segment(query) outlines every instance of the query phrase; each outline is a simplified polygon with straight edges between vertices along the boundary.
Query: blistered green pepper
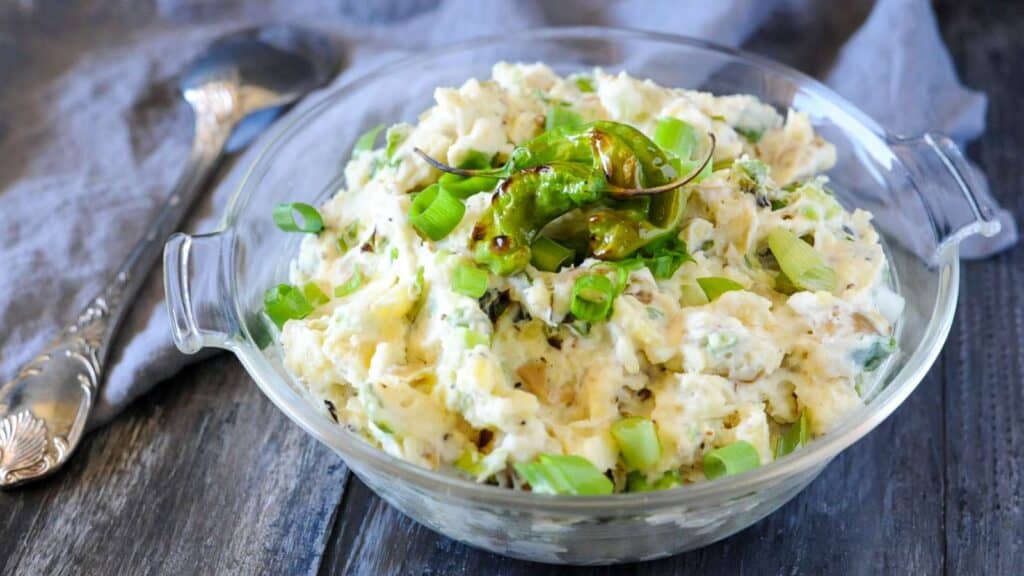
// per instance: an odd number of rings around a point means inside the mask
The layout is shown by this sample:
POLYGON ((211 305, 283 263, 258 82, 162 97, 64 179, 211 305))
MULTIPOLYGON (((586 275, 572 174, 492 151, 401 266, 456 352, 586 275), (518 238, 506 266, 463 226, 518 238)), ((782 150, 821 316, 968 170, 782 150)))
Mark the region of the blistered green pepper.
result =
MULTIPOLYGON (((681 222, 688 193, 679 189, 700 173, 710 160, 714 145, 714 137, 706 160, 690 174, 680 177, 667 154, 641 132, 632 126, 600 120, 577 128, 555 128, 516 148, 507 163, 500 168, 476 170, 454 168, 443 164, 416 150, 428 163, 445 172, 461 176, 504 178, 493 197, 491 206, 475 227, 471 241, 475 259, 496 273, 506 275, 522 270, 530 262, 530 244, 546 225, 573 210, 584 207, 585 226, 589 252, 600 259, 615 260, 625 258, 640 248, 674 233, 681 222)), ((579 238, 569 238, 570 244, 579 244, 579 238)))
POLYGON ((556 218, 572 210, 599 200, 604 194, 605 180, 587 165, 568 163, 552 163, 521 171, 506 179, 500 184, 490 206, 473 229, 471 243, 476 261, 487 266, 497 274, 509 274, 525 268, 531 257, 530 246, 543 227, 556 218))
POLYGON ((596 121, 577 127, 564 127, 547 131, 515 148, 504 166, 488 169, 462 169, 448 166, 431 158, 417 149, 417 153, 435 168, 455 175, 500 178, 506 178, 519 171, 556 162, 569 163, 588 163, 605 173, 609 193, 618 195, 655 194, 647 189, 667 185, 679 177, 668 155, 639 130, 629 125, 608 121, 596 121))
POLYGON ((675 234, 682 221, 689 193, 681 189, 654 196, 647 211, 613 209, 606 207, 598 207, 587 212, 586 216, 590 253, 598 259, 607 260, 619 260, 628 257, 643 247, 675 234))

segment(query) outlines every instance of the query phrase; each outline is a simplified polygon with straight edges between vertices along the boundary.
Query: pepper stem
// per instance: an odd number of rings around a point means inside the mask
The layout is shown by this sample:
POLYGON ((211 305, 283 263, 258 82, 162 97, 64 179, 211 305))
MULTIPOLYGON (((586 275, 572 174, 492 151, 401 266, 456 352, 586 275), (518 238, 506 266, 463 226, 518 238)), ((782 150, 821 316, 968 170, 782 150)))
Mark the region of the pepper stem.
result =
POLYGON ((609 186, 609 192, 614 196, 622 196, 626 197, 639 196, 654 195, 670 191, 678 188, 688 183, 700 175, 712 159, 717 143, 715 135, 709 132, 710 145, 704 159, 701 164, 685 176, 660 186, 645 188, 636 188, 632 189, 613 186, 609 186))
POLYGON ((443 172, 466 177, 483 176, 496 177, 504 168, 482 170, 474 169, 463 169, 454 167, 443 163, 431 157, 417 147, 413 147, 413 151, 418 155, 426 162, 433 167, 443 172))

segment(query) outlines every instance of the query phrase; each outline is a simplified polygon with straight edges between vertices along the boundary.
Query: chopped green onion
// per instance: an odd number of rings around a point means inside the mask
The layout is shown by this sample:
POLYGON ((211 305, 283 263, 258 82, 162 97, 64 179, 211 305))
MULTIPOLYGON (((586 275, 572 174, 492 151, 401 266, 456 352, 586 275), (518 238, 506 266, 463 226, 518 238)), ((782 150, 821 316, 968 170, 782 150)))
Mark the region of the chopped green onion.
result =
POLYGON ((416 276, 412 286, 412 295, 415 299, 413 305, 407 315, 409 319, 415 319, 419 314, 427 299, 425 292, 425 287, 424 268, 421 266, 417 268, 416 276))
POLYGON ((648 268, 656 279, 667 279, 672 277, 682 264, 693 259, 686 249, 686 245, 672 234, 666 239, 656 241, 642 248, 637 255, 618 263, 620 276, 618 291, 622 290, 630 272, 644 266, 648 268))
POLYGON ((897 344, 895 338, 879 338, 873 342, 870 346, 856 350, 852 354, 852 360, 859 365, 862 366, 864 371, 870 372, 875 370, 881 365, 883 361, 895 351, 897 344))
POLYGON ((570 329, 578 335, 583 336, 589 335, 591 327, 589 322, 577 320, 570 324, 570 329))
POLYGON ((279 329, 289 320, 304 318, 315 309, 307 300, 300 289, 288 284, 280 284, 264 292, 264 311, 279 329))
POLYGON ((791 295, 801 290, 793 284, 791 280, 787 277, 785 273, 780 271, 775 275, 773 289, 781 294, 791 295))
POLYGON ((683 482, 678 470, 671 470, 651 484, 645 474, 639 471, 632 471, 627 476, 627 484, 626 488, 627 492, 646 492, 670 489, 678 486, 683 482))
POLYGON ((704 291, 699 285, 691 284, 684 284, 680 286, 681 292, 680 304, 683 306, 700 306, 709 303, 709 299, 704 291))
POLYGON ((324 227, 322 217, 315 207, 301 202, 293 202, 291 203, 280 203, 273 209, 273 220, 281 230, 292 232, 319 233, 324 227), (295 212, 303 218, 301 224, 295 221, 295 212))
POLYGON ((603 275, 593 274, 587 274, 577 278, 574 283, 571 296, 570 310, 577 319, 589 322, 602 321, 610 315, 616 290, 613 282, 603 275))
MULTIPOLYGON (((438 183, 453 195, 461 199, 465 199, 480 192, 494 190, 499 180, 494 178, 479 176, 467 177, 446 173, 440 177, 438 183)), ((490 168, 492 156, 476 150, 471 150, 456 167, 463 169, 483 169, 490 168)))
POLYGON ((477 476, 480 472, 481 464, 483 460, 478 450, 471 446, 466 448, 453 465, 458 469, 473 477, 477 476))
POLYGON ((305 284, 302 289, 303 295, 312 306, 316 307, 329 301, 329 299, 322 291, 317 283, 310 281, 305 284))
POLYGON ((648 260, 647 264, 654 277, 660 279, 666 279, 671 278, 681 265, 683 261, 670 254, 664 254, 654 257, 648 260))
POLYGON ((581 126, 583 122, 582 118, 578 113, 574 112, 566 106, 562 105, 553 105, 549 110, 546 117, 545 129, 550 130, 560 128, 575 128, 581 126))
POLYGON ((738 340, 735 334, 728 332, 716 331, 709 334, 706 338, 706 345, 710 353, 717 355, 725 351, 732 349, 736 344, 738 340))
POLYGON ((469 264, 460 264, 454 269, 452 281, 452 287, 455 292, 477 299, 481 297, 486 293, 488 286, 489 276, 488 272, 469 264))
POLYGON ((615 294, 620 294, 625 290, 632 272, 640 269, 645 266, 645 261, 640 258, 631 258, 614 263, 614 269, 616 273, 615 294))
POLYGON ((404 142, 408 135, 408 131, 404 128, 400 127, 400 125, 396 125, 387 130, 385 138, 386 143, 385 154, 388 161, 393 161, 398 149, 404 142))
POLYGON ((734 127, 734 131, 748 141, 755 144, 759 142, 763 135, 763 130, 749 129, 742 128, 738 127, 734 127))
POLYGON ((365 132, 359 136, 353 148, 353 155, 356 155, 365 152, 371 151, 378 136, 385 128, 385 124, 379 124, 365 132))
POLYGON ((615 422, 611 427, 611 433, 618 444, 624 461, 630 470, 646 470, 657 464, 661 457, 661 448, 654 424, 650 419, 639 417, 632 417, 615 422))
POLYGON ((592 93, 596 91, 593 80, 590 76, 582 75, 578 75, 570 77, 582 94, 583 93, 592 93))
POLYGON ((539 270, 550 272, 557 272, 563 264, 572 260, 575 254, 573 250, 562 245, 546 236, 541 235, 535 240, 531 247, 531 264, 539 270))
POLYGON ((529 463, 515 463, 514 466, 519 475, 529 484, 533 492, 549 494, 604 495, 613 493, 614 485, 598 468, 585 458, 574 455, 561 455, 541 454, 536 461, 529 463))
POLYGON ((424 271, 424 267, 420 265, 417 269, 416 277, 413 286, 413 290, 417 295, 422 294, 425 284, 424 271))
MULTIPOLYGON (((688 175, 700 165, 701 160, 685 160, 677 158, 673 160, 673 165, 678 173, 682 175, 688 175)), ((691 182, 694 183, 699 183, 712 174, 714 168, 712 162, 707 162, 698 174, 691 182)))
POLYGON ((411 204, 409 216, 411 224, 421 233, 431 240, 436 241, 440 240, 449 234, 460 222, 465 212, 465 207, 459 199, 437 184, 433 184, 415 196, 411 204))
POLYGON ((344 297, 350 295, 361 287, 364 279, 360 269, 356 267, 352 275, 343 285, 336 287, 334 294, 337 297, 344 297))
POLYGON ((832 291, 836 288, 837 278, 835 271, 830 267, 826 265, 819 253, 809 244, 785 228, 778 227, 772 230, 767 237, 768 246, 778 263, 781 270, 794 286, 803 290, 818 291, 832 291))
POLYGON ((491 339, 489 335, 472 329, 463 329, 463 341, 467 349, 472 349, 478 346, 490 346, 491 342, 491 339))
POLYGON ((723 476, 739 474, 760 467, 760 459, 756 448, 748 442, 741 440, 708 452, 703 459, 703 468, 705 476, 709 479, 715 479, 723 476))
POLYGON ((806 445, 810 439, 807 414, 806 410, 801 412, 800 416, 796 422, 792 424, 788 430, 778 438, 775 451, 775 458, 779 458, 792 452, 798 448, 806 445))
POLYGON ((351 248, 350 243, 354 242, 358 239, 359 231, 359 222, 352 222, 337 239, 337 243, 339 254, 343 254, 351 248))
POLYGON ((664 117, 658 119, 655 129, 654 142, 663 150, 672 154, 682 160, 690 160, 698 142, 696 133, 692 126, 688 123, 673 117, 664 117))
POLYGON ((714 301, 719 297, 726 292, 745 289, 742 285, 732 279, 721 277, 704 277, 696 279, 698 284, 705 294, 709 301, 714 301))

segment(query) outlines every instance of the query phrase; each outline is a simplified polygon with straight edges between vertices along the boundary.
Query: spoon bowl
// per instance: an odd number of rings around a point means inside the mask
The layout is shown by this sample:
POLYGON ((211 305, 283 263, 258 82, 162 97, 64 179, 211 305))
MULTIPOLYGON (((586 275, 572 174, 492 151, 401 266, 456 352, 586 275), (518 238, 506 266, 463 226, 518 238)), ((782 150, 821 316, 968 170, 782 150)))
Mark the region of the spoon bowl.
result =
POLYGON ((222 156, 233 133, 235 149, 252 139, 279 111, 328 81, 342 62, 328 40, 317 33, 288 26, 244 30, 214 43, 182 75, 179 86, 195 115, 193 147, 183 174, 147 232, 109 282, 39 355, 26 364, 15 378, 0 387, 0 488, 15 486, 49 475, 67 460, 80 441, 105 372, 106 359, 122 318, 162 251, 163 241, 179 226, 222 156), (260 122, 244 122, 245 130, 235 130, 246 117, 260 122))
POLYGON ((179 81, 179 90, 192 107, 231 106, 231 122, 243 124, 228 143, 228 150, 233 151, 247 144, 281 113, 283 109, 307 93, 325 84, 337 71, 341 63, 340 53, 328 38, 309 30, 286 26, 246 29, 216 41, 184 71, 179 81))

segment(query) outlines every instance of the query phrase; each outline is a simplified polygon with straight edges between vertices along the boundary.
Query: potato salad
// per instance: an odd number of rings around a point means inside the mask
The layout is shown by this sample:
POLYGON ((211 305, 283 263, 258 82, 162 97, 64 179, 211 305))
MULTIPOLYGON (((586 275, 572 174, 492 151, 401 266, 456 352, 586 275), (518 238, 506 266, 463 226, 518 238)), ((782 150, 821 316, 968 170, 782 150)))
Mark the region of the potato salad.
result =
POLYGON ((321 206, 282 203, 272 213, 279 228, 304 235, 287 281, 266 291, 266 315, 275 325, 286 368, 325 415, 398 459, 484 483, 547 494, 602 494, 658 490, 745 472, 779 459, 834 428, 869 397, 896 345, 894 330, 903 308, 869 212, 843 208, 824 174, 837 161, 834 147, 815 133, 806 114, 776 109, 748 95, 722 95, 665 87, 621 73, 590 72, 562 77, 543 64, 498 63, 489 79, 471 79, 458 88, 436 88, 435 103, 413 123, 376 127, 360 137, 344 170, 346 185, 321 206))

